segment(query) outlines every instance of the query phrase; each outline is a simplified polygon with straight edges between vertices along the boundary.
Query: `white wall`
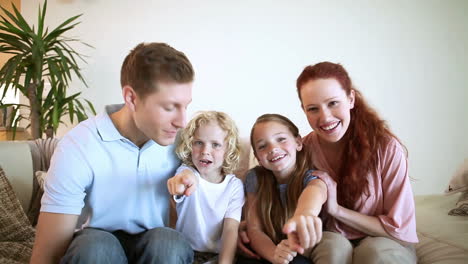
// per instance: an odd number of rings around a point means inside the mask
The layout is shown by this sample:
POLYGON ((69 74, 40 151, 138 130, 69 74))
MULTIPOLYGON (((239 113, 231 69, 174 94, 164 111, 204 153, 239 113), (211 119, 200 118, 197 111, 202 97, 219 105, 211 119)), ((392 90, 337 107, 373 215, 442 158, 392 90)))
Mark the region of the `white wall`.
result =
MULTIPOLYGON (((83 65, 83 73, 91 86, 84 93, 101 111, 105 104, 121 102, 119 74, 121 64, 128 51, 141 41, 166 42, 186 53, 194 65, 196 72, 193 100, 189 110, 190 114, 198 110, 213 109, 225 111, 236 120, 243 136, 247 137, 256 117, 267 112, 278 112, 290 117, 305 135, 310 129, 299 105, 295 90, 295 81, 304 66, 326 60, 342 63, 349 72, 355 84, 378 111, 409 149, 410 176, 415 179, 413 185, 415 193, 420 194, 442 192, 458 164, 468 155, 468 86, 468 54, 465 50, 468 45, 468 1, 461 0, 367 1, 225 1, 196 0, 163 1, 147 0, 132 1, 114 0, 49 0, 47 24, 53 26, 73 15, 82 13, 81 24, 73 31, 73 35, 92 45, 94 49, 75 46, 89 56, 87 65, 83 65)), ((22 0, 22 13, 35 24, 38 2, 22 0)), ((74 87, 81 88, 82 84, 75 82, 74 87)))

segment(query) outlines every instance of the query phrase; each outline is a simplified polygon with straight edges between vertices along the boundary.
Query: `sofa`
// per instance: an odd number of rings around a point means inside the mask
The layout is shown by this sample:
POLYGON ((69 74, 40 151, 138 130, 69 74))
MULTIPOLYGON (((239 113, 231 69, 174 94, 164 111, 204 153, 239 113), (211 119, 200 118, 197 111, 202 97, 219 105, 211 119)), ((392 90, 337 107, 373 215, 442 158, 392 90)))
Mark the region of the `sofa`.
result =
POLYGON ((32 250, 35 233, 34 227, 37 223, 37 219, 40 207, 40 199, 43 193, 40 184, 40 177, 35 177, 35 171, 46 171, 49 165, 50 158, 56 145, 59 140, 53 139, 46 140, 26 141, 0 141, 0 254, 0 263, 6 263, 10 264, 19 263, 28 263, 32 250))
MULTIPOLYGON (((439 194, 415 196, 417 225, 417 230, 420 242, 415 246, 418 258, 418 263, 468 263, 468 216, 447 215, 449 211, 454 208, 463 192, 459 192, 452 195, 439 194)), ((49 165, 50 158, 57 142, 54 138, 49 140, 23 141, 0 141, 0 166, 3 170, 17 198, 25 217, 28 219, 30 226, 35 226, 42 193, 40 186, 41 177, 36 177, 37 171, 46 171, 49 165)), ((244 141, 242 164, 239 172, 241 176, 252 164, 252 157, 248 142, 244 141)), ((0 237, 0 263, 17 263, 26 262, 30 250, 23 250, 23 260, 6 262, 4 256, 2 262, 2 247, 7 246, 0 237)), ((33 245, 29 239, 25 244, 27 248, 33 245)), ((0 221, 0 235, 2 226, 0 221)), ((6 241, 11 243, 16 241, 6 241)))

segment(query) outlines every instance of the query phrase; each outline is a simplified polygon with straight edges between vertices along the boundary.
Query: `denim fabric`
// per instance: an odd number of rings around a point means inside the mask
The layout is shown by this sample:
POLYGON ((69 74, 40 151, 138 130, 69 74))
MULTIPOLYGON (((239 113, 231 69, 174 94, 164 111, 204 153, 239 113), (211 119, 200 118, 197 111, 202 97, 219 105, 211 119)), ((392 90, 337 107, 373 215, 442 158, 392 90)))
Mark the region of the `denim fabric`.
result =
POLYGON ((122 231, 117 231, 112 233, 97 229, 87 228, 76 233, 64 257, 62 258, 61 263, 123 263, 162 263, 187 264, 193 262, 193 251, 188 243, 180 233, 170 228, 163 227, 152 229, 135 235, 129 234, 122 231))
POLYGON ((75 233, 74 237, 69 247, 61 261, 61 263, 113 263, 117 264, 122 263, 128 263, 124 250, 117 237, 110 233, 102 230, 87 228, 75 233))

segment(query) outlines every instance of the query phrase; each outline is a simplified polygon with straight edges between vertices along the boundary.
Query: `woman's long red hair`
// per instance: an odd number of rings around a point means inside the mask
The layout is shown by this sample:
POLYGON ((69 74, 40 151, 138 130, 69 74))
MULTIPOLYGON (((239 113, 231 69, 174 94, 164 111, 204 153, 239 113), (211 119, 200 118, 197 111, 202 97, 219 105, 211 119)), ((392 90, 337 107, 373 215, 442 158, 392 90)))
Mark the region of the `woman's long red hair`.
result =
POLYGON ((351 118, 349 127, 345 135, 341 140, 345 140, 341 160, 341 166, 337 176, 337 195, 338 203, 353 210, 356 202, 363 193, 369 195, 367 174, 371 171, 376 171, 378 155, 377 154, 379 148, 385 146, 392 137, 399 140, 390 130, 384 121, 378 115, 375 110, 370 107, 364 99, 361 93, 353 87, 350 77, 344 68, 339 64, 328 62, 323 62, 313 65, 307 66, 299 76, 296 84, 299 97, 302 103, 301 93, 300 92, 303 85, 311 80, 332 78, 338 81, 348 97, 353 89, 355 96, 354 106, 351 110, 351 118))

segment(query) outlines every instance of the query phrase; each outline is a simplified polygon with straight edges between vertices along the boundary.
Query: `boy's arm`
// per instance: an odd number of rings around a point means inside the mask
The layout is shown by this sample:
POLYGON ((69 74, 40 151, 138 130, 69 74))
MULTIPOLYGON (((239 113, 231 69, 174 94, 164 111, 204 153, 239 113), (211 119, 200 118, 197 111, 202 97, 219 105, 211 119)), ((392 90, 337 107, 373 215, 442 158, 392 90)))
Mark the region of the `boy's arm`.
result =
POLYGON ((264 233, 262 224, 259 217, 257 212, 256 205, 257 200, 255 195, 251 193, 247 193, 247 200, 248 210, 246 215, 247 227, 247 233, 250 239, 250 245, 255 252, 263 258, 273 263, 274 259, 274 253, 276 249, 276 246, 272 240, 264 233))
POLYGON ((238 234, 239 223, 237 220, 230 218, 225 218, 223 222, 223 228, 221 240, 221 250, 218 263, 221 264, 230 264, 234 262, 234 257, 235 257, 238 234))
POLYGON ((79 215, 63 214, 41 212, 38 219, 38 223, 36 229, 36 236, 30 262, 31 264, 52 263, 58 263, 65 253, 73 237, 73 235, 78 219, 79 215))
POLYGON ((187 166, 186 168, 178 173, 174 176, 168 179, 167 184, 168 190, 171 195, 183 195, 190 196, 196 189, 198 185, 198 179, 195 174, 195 173, 191 171, 187 166))
POLYGON ((170 217, 169 223, 169 227, 173 229, 177 228, 176 227, 177 220, 178 218, 176 208, 176 203, 172 197, 170 197, 169 217, 170 217))

